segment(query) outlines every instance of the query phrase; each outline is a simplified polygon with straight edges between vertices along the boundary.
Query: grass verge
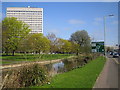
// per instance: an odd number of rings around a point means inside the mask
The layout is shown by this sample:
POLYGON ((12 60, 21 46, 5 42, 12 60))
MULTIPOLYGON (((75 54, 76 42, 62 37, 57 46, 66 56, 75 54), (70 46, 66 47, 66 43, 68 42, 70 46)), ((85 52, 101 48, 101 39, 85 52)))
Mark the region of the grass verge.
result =
POLYGON ((84 66, 84 67, 73 70, 62 74, 59 74, 53 77, 50 84, 48 85, 49 84, 42 86, 35 86, 30 88, 92 88, 98 76, 103 68, 105 61, 106 61, 104 57, 101 56, 97 58, 98 59, 93 60, 84 66))
POLYGON ((3 62, 2 60, 2 64, 6 64, 15 63, 23 61, 37 61, 50 60, 61 59, 66 58, 70 56, 74 56, 70 54, 39 54, 41 55, 37 54, 33 55, 34 54, 25 54, 27 55, 23 54, 18 54, 20 55, 16 54, 15 56, 4 56, 0 57, 1 59, 2 57, 3 62))

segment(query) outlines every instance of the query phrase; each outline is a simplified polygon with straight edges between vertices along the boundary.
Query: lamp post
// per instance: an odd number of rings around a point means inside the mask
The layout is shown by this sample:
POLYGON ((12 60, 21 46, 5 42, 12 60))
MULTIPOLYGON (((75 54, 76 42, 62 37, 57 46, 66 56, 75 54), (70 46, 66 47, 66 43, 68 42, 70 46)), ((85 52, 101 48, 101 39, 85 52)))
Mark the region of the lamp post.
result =
POLYGON ((106 17, 110 17, 115 15, 111 14, 110 15, 104 16, 104 54, 106 57, 106 51, 105 47, 106 43, 106 36, 105 38, 106 34, 106 17))

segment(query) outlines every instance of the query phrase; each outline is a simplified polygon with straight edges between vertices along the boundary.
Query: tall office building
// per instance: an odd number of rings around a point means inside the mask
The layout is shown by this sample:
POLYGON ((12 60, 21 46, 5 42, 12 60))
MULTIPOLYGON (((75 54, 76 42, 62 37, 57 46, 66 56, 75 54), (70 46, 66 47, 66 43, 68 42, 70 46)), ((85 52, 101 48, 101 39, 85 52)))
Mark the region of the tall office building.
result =
POLYGON ((7 8, 7 12, 6 13, 7 17, 16 17, 17 19, 18 20, 23 21, 30 26, 30 29, 32 29, 30 33, 43 33, 43 8, 31 8, 29 5, 27 8, 21 7, 9 7, 7 8))

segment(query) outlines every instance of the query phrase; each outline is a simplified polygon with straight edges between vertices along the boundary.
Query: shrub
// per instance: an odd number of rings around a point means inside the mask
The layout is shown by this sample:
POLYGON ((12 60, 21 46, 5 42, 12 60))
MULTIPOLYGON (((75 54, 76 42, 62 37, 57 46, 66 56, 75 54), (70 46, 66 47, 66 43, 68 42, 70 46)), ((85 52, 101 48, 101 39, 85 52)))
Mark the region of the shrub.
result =
POLYGON ((73 59, 77 61, 78 65, 83 65, 87 63, 88 63, 89 60, 91 60, 95 59, 99 56, 101 55, 98 53, 89 53, 87 54, 80 54, 76 57, 73 59))
POLYGON ((12 71, 12 74, 11 71, 10 71, 9 75, 6 80, 4 86, 4 88, 14 88, 27 87, 37 85, 41 86, 39 85, 43 85, 43 84, 48 82, 48 79, 47 72, 45 72, 45 67, 41 67, 41 66, 37 64, 32 64, 34 65, 30 65, 24 66, 12 71))

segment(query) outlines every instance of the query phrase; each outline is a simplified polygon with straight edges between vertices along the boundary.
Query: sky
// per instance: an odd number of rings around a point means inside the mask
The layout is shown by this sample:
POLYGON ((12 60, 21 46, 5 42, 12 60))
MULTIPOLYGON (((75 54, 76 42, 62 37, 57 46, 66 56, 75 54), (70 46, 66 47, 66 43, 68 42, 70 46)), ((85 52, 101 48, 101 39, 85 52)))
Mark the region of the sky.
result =
POLYGON ((44 9, 43 18, 44 16, 43 23, 43 31, 45 36, 49 33, 51 32, 56 34, 57 37, 65 39, 69 39, 72 33, 76 32, 78 30, 86 30, 93 41, 99 41, 104 40, 104 28, 103 17, 106 16, 106 45, 116 45, 118 42, 118 3, 116 2, 2 2, 2 18, 3 20, 6 16, 6 8, 9 7, 25 7, 29 6, 38 8, 42 8, 44 9), (108 17, 109 14, 114 14, 114 17, 108 17))
POLYGON ((118 2, 120 0, 23 0, 17 1, 19 0, 0 0, 3 2, 118 2))

